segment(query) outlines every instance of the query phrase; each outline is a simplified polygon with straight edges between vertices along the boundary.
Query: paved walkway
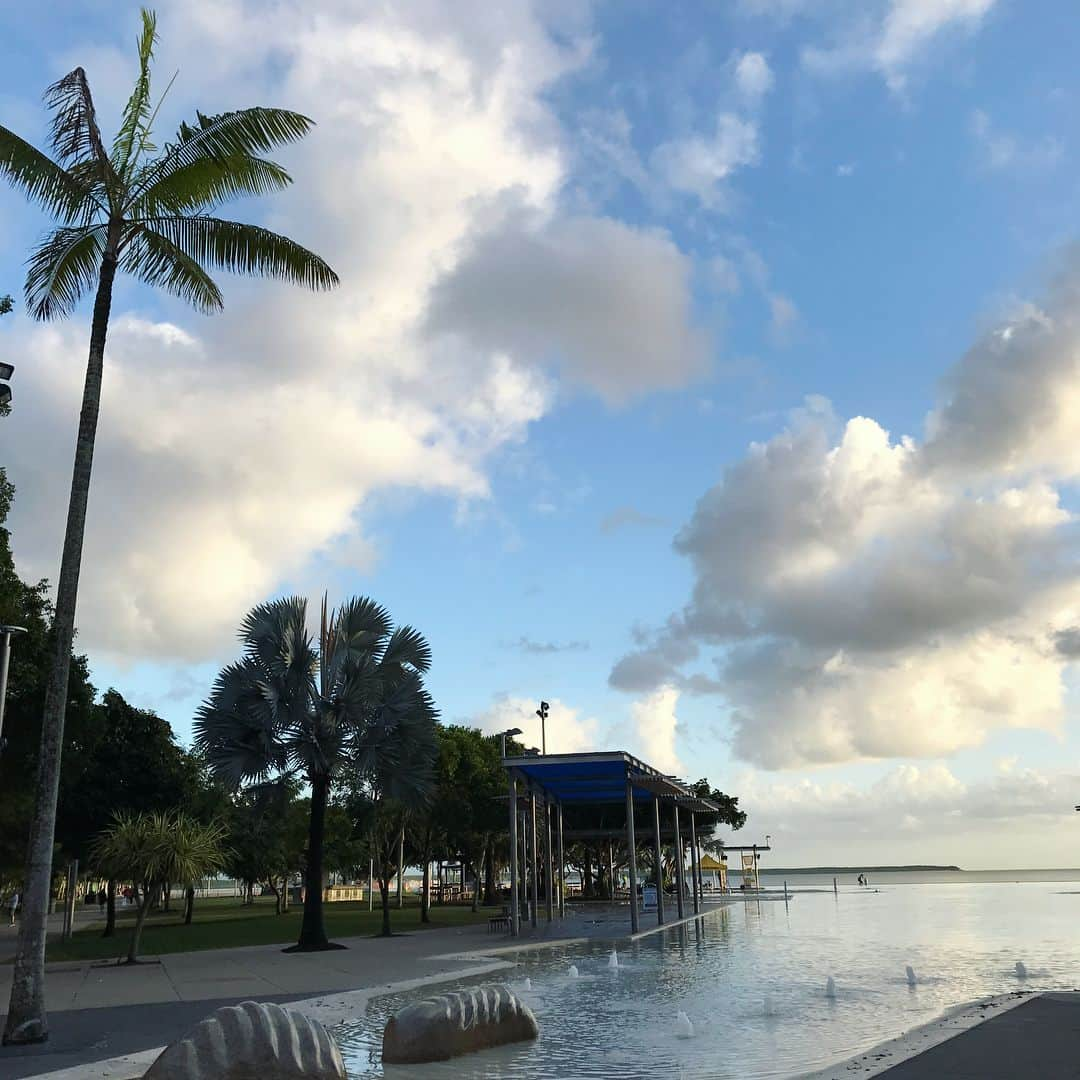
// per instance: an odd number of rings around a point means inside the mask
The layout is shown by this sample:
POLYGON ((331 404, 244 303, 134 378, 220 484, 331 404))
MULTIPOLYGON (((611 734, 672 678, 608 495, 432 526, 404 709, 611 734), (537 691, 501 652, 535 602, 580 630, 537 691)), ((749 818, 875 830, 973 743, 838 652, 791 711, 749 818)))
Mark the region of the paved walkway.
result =
MULTIPOLYGON (((340 939, 349 948, 319 953, 285 954, 281 944, 168 955, 131 967, 108 962, 48 964, 45 994, 50 1023, 50 1041, 35 1047, 0 1047, 0 1076, 7 1080, 83 1065, 80 1075, 95 1076, 90 1063, 168 1044, 218 1006, 251 999, 284 1002, 348 991, 382 988, 406 980, 468 971, 471 963, 451 954, 506 944, 505 940, 487 935, 484 925, 405 933, 389 939, 365 937, 340 939)), ((13 968, 0 966, 0 1008, 7 1009, 13 968)))
POLYGON ((1022 1077, 1059 1078, 1080 1078, 1080 992, 1041 994, 881 1073, 884 1080, 938 1080, 946 1077, 952 1080, 1015 1080, 1022 1077))

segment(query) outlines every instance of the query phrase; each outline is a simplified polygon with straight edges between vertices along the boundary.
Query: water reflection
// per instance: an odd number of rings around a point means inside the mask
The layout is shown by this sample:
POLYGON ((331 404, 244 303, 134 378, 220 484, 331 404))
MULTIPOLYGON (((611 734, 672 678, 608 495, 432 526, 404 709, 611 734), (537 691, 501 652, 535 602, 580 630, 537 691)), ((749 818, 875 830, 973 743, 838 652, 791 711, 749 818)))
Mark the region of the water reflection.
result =
MULTIPOLYGON (((386 1068, 386 1077, 477 1080, 536 1080, 554 1078, 681 1076, 695 1080, 783 1077, 831 1064, 938 1015, 947 1008, 984 995, 1026 989, 1072 988, 1080 974, 1080 948, 1073 932, 1080 899, 1048 884, 1012 885, 905 886, 870 894, 796 894, 789 903, 751 901, 620 948, 617 968, 610 967, 610 943, 518 953, 516 968, 503 976, 536 1011, 543 1035, 535 1045, 504 1048, 437 1065, 386 1068), (1016 956, 1026 956, 1026 979, 1019 979, 1016 956), (912 967, 916 982, 909 987, 905 967, 912 967), (694 1038, 679 1037, 690 1025, 694 1038)), ((382 1026, 393 1011, 421 993, 374 1000, 369 1013, 340 1034, 352 1078, 384 1076, 378 1057, 382 1026)))

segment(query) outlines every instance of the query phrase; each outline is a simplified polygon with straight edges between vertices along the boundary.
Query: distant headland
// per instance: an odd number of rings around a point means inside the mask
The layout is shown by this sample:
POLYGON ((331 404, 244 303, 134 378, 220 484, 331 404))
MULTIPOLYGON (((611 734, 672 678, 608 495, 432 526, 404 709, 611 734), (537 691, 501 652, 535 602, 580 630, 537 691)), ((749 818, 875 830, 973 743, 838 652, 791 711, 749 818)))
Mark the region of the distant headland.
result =
POLYGON ((856 874, 860 873, 905 872, 962 872, 961 868, 955 865, 897 865, 895 866, 858 866, 779 868, 768 866, 761 867, 760 872, 771 874, 840 874, 845 873, 856 874))

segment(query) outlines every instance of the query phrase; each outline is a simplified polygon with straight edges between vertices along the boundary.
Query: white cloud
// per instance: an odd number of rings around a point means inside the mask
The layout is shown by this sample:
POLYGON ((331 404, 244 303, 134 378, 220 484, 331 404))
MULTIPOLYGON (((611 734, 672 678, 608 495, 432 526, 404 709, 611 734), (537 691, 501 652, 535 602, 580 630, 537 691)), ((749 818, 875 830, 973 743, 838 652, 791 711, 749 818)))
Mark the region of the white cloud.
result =
POLYGON ((856 167, 854 163, 839 163, 836 168, 836 174, 840 177, 849 177, 853 175, 856 167))
POLYGON ((769 296, 771 327, 772 336, 776 342, 783 344, 788 343, 799 321, 799 312, 793 301, 788 297, 779 293, 774 293, 769 296))
POLYGON ((453 333, 473 347, 490 353, 504 350, 538 364, 555 359, 568 378, 591 387, 615 404, 649 390, 680 387, 706 370, 706 338, 691 327, 691 264, 664 231, 634 228, 611 220, 579 217, 534 227, 516 220, 479 237, 456 269, 436 287, 427 325, 433 334, 453 333))
POLYGON ((856 71, 873 71, 879 74, 894 93, 902 93, 906 87, 909 70, 922 62, 938 40, 951 33, 976 31, 996 0, 879 0, 861 7, 854 17, 847 15, 834 26, 835 42, 826 46, 809 46, 803 50, 802 61, 805 68, 819 74, 832 75, 856 71))
POLYGON ((741 54, 735 64, 735 79, 737 90, 745 102, 752 107, 758 105, 771 89, 774 83, 774 76, 766 58, 762 53, 750 51, 741 54))
POLYGON ((1045 313, 1026 312, 972 348, 947 381, 948 399, 930 418, 926 442, 894 438, 871 418, 856 417, 841 425, 816 402, 794 418, 789 428, 726 469, 722 481, 703 496, 675 544, 694 564, 695 583, 689 604, 612 669, 611 684, 637 694, 662 685, 726 696, 736 753, 767 768, 890 757, 935 757, 980 744, 994 729, 1011 728, 1061 729, 1066 671, 1080 614, 1080 576, 1075 567, 1072 516, 1051 479, 1080 476, 1080 456, 1074 434, 1080 422, 1080 358, 1075 275, 1060 284, 1045 313), (700 670, 701 649, 718 649, 716 674, 700 670))
POLYGON ((1059 138, 1048 136, 1036 139, 1024 139, 996 128, 988 114, 983 110, 975 109, 971 118, 971 132, 976 145, 981 163, 988 169, 996 171, 1014 169, 1037 171, 1052 168, 1062 160, 1064 153, 1064 142, 1059 138))
POLYGON ((696 196, 705 207, 713 209, 722 208, 724 200, 723 184, 737 169, 757 164, 760 156, 758 130, 755 124, 732 113, 724 112, 719 115, 714 133, 708 136, 696 134, 662 143, 654 151, 651 159, 655 171, 671 189, 696 196))
POLYGON ((1072 824, 1074 797, 1080 785, 1080 768, 1047 771, 1005 764, 991 775, 963 782, 942 762, 923 765, 900 764, 863 783, 819 776, 781 779, 748 769, 733 777, 731 785, 749 812, 748 832, 771 835, 775 850, 771 858, 786 865, 896 862, 958 864, 965 868, 1012 866, 1046 867, 1060 860, 1060 830, 1072 824), (1008 850, 1002 848, 1002 823, 1008 827, 1008 850))
MULTIPOLYGON (((420 2, 394 7, 281 0, 271 19, 255 0, 171 0, 160 7, 160 74, 181 69, 160 124, 162 142, 175 122, 211 105, 225 109, 269 100, 315 116, 319 126, 301 146, 282 155, 297 185, 268 204, 226 208, 237 217, 263 221, 321 252, 342 276, 341 289, 318 297, 272 284, 223 281, 227 311, 205 321, 166 301, 151 314, 135 312, 129 287, 118 290, 108 351, 79 612, 80 643, 117 661, 146 657, 204 659, 222 655, 245 609, 284 586, 303 587, 323 560, 366 568, 374 551, 363 525, 371 495, 397 486, 462 499, 484 499, 491 457, 523 437, 555 397, 547 366, 556 357, 571 378, 614 399, 685 380, 703 368, 703 342, 689 325, 688 264, 668 237, 593 218, 569 224, 558 215, 566 170, 559 127, 544 97, 556 81, 586 60, 590 30, 572 4, 538 13, 528 2, 502 4, 495 19, 487 4, 420 2), (552 317, 550 335, 527 333, 500 312, 502 346, 429 338, 425 318, 434 288, 445 298, 459 263, 483 249, 500 222, 526 219, 544 224, 519 240, 552 317), (639 338, 632 341, 592 322, 579 306, 562 319, 558 282, 564 274, 639 338), (572 224, 598 249, 592 257, 573 241, 572 224), (604 257, 619 260, 624 273, 600 275, 604 257), (616 370, 614 354, 626 345, 626 370, 616 370)), ((85 318, 61 326, 28 330, 13 345, 36 362, 20 370, 20 408, 4 423, 11 440, 4 461, 20 491, 12 517, 17 556, 26 575, 55 577, 86 344, 85 318)), ((115 115, 133 72, 126 28, 124 50, 86 48, 101 115, 115 115)), ((483 292, 458 298, 469 316, 442 307, 446 320, 483 326, 483 292)))
POLYGON ((675 687, 663 686, 631 705, 631 716, 635 745, 644 761, 668 774, 682 774, 687 770, 676 749, 677 722, 676 709, 680 694, 675 687))
MULTIPOLYGON (((599 745, 600 724, 595 718, 582 715, 582 710, 570 706, 556 697, 549 701, 549 714, 546 724, 547 752, 560 754, 593 751, 605 748, 599 745)), ((496 734, 516 727, 521 729, 522 734, 515 737, 524 747, 541 746, 541 725, 536 713, 538 702, 533 699, 504 695, 495 699, 490 709, 470 717, 467 722, 488 734, 496 734)))

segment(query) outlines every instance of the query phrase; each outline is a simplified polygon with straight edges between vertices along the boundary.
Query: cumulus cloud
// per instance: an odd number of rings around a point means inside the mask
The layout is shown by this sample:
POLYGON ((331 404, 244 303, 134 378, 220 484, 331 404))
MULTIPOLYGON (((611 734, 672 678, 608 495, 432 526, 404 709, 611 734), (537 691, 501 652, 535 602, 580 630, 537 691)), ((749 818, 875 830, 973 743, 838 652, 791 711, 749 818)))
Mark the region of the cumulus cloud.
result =
MULTIPOLYGON (((297 186, 268 203, 228 208, 235 216, 263 222, 317 249, 339 272, 343 286, 332 295, 314 296, 268 283, 223 282, 228 309, 210 320, 121 287, 114 302, 79 610, 80 643, 117 661, 145 658, 210 659, 227 647, 242 611, 270 593, 308 579, 320 559, 366 568, 374 551, 363 526, 371 495, 396 486, 466 500, 486 498, 489 463, 546 412, 555 394, 548 364, 560 363, 569 378, 614 400, 689 379, 704 367, 704 342, 689 324, 688 264, 669 237, 598 219, 569 222, 559 216, 566 171, 560 131, 545 97, 555 82, 587 60, 589 31, 574 4, 541 15, 526 1, 500 5, 498 18, 482 3, 373 6, 281 0, 271 20, 255 0, 171 0, 160 6, 160 72, 182 70, 159 124, 164 133, 199 107, 233 108, 266 101, 302 110, 320 123, 301 147, 283 155, 297 186), (461 287, 481 259, 491 266, 511 251, 523 259, 515 274, 468 293, 461 287), (541 332, 521 325, 537 308, 489 312, 532 285, 551 322, 541 332), (441 323, 459 332, 432 337, 426 316, 434 294, 441 323), (597 305, 597 318, 563 290, 564 281, 597 305), (499 223, 529 219, 533 231, 499 232, 499 223)), ((14 353, 36 358, 20 368, 20 407, 7 421, 6 467, 20 490, 12 521, 18 559, 28 576, 55 576, 86 345, 85 321, 9 335, 14 353)), ((129 86, 131 48, 86 46, 101 115, 114 115, 129 86)))
POLYGON ((643 760, 668 774, 682 774, 686 769, 676 749, 676 740, 678 721, 676 710, 680 692, 672 686, 663 686, 631 705, 631 720, 636 743, 643 760))
POLYGON ((536 229, 516 220, 479 238, 452 273, 435 287, 427 324, 432 335, 452 334, 476 349, 496 353, 502 350, 537 363, 556 361, 567 376, 594 389, 612 403, 621 403, 647 390, 679 387, 705 371, 707 339, 691 325, 691 262, 662 230, 639 229, 608 219, 580 218, 556 221, 536 229))
POLYGON ((988 776, 964 782, 943 763, 899 764, 866 783, 805 777, 786 780, 747 770, 732 779, 742 804, 751 808, 750 826, 756 836, 769 832, 785 866, 807 861, 826 864, 837 861, 836 852, 843 851, 842 862, 881 861, 881 836, 890 836, 889 859, 917 863, 935 862, 994 867, 1008 861, 1015 865, 1048 866, 1058 858, 1060 827, 1068 824, 1080 780, 1077 770, 1044 770, 1020 767, 1006 759, 988 776), (1006 857, 1001 845, 1003 822, 1008 822, 1009 851, 1006 857))
MULTIPOLYGON (((828 45, 812 45, 804 49, 802 59, 804 67, 817 73, 829 75, 854 71, 872 71, 878 73, 894 93, 901 93, 905 89, 909 70, 922 61, 935 43, 946 35, 977 30, 994 5, 995 0, 877 0, 861 8, 857 17, 838 20, 830 27, 834 41, 828 45)), ((789 17, 798 5, 781 4, 775 6, 782 17, 789 17)))
POLYGON ((765 56, 759 52, 750 51, 741 54, 735 62, 734 72, 736 87, 740 95, 749 106, 756 106, 768 93, 774 84, 774 75, 765 56))
POLYGON ((662 143, 654 151, 651 159, 654 170, 671 189, 695 196, 706 208, 722 208, 725 196, 724 183, 740 168, 757 164, 760 157, 759 137, 756 123, 724 111, 717 119, 715 130, 707 135, 695 134, 662 143))
MULTIPOLYGON (((594 751, 601 748, 599 744, 600 723, 596 718, 583 715, 581 709, 570 706, 556 697, 549 701, 549 714, 546 724, 547 752, 559 754, 594 751)), ((501 695, 495 699, 490 708, 469 718, 468 723, 488 734, 495 734, 517 727, 524 733, 515 737, 524 746, 541 746, 541 724, 536 714, 537 700, 508 695, 501 695)))
POLYGON ((975 346, 947 379, 945 402, 930 417, 925 441, 893 437, 873 419, 858 416, 842 424, 817 401, 795 415, 785 431, 751 448, 699 502, 674 544, 693 564, 695 579, 691 600, 612 669, 612 685, 639 694, 661 685, 721 691, 730 711, 734 749, 743 758, 771 768, 888 757, 936 757, 978 744, 995 728, 1060 729, 1064 704, 1064 672, 1079 621, 1074 517, 1063 503, 1053 478, 1075 478, 1080 466, 1072 433, 1080 422, 1073 278, 1059 284, 1046 311, 1022 313, 975 346))

